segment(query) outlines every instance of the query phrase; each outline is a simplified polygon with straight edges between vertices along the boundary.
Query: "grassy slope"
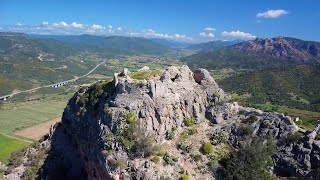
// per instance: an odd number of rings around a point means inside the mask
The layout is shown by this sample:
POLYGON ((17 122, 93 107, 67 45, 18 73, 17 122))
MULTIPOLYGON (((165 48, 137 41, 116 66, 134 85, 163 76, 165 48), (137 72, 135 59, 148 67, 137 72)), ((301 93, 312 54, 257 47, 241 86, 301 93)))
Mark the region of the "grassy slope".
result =
POLYGON ((12 152, 16 151, 24 147, 25 147, 31 143, 28 143, 28 142, 13 138, 6 136, 2 134, 0 134, 0 162, 6 162, 9 158, 12 152))

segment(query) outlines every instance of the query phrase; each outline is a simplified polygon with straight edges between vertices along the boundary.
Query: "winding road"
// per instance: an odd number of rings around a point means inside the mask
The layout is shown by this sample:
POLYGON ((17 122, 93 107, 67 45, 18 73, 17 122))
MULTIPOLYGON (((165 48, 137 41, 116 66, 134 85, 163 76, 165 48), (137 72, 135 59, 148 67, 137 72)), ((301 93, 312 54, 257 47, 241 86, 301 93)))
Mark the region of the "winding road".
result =
POLYGON ((103 61, 97 65, 91 70, 87 73, 79 77, 74 78, 69 80, 64 81, 52 84, 41 86, 34 88, 22 91, 16 92, 11 94, 5 95, 0 97, 0 100, 3 100, 11 97, 18 94, 22 93, 31 92, 37 90, 41 88, 50 87, 52 87, 57 84, 61 84, 65 82, 70 82, 75 81, 79 79, 87 76, 93 72, 100 66, 106 62, 106 60, 103 61))

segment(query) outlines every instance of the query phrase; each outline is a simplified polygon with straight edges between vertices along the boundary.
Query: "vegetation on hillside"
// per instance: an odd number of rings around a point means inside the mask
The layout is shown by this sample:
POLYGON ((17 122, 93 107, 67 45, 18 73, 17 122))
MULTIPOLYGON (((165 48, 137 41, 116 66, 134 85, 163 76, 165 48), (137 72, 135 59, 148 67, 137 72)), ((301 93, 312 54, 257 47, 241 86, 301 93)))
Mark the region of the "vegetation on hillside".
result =
POLYGON ((276 152, 275 144, 271 141, 267 141, 265 144, 260 138, 254 138, 252 142, 246 146, 241 148, 236 151, 230 153, 229 157, 224 159, 220 162, 223 167, 222 171, 225 177, 229 177, 232 179, 242 180, 251 179, 273 179, 270 172, 273 165, 272 159, 272 155, 276 152))
POLYGON ((187 63, 189 67, 193 69, 200 68, 204 68, 212 70, 213 69, 231 68, 238 69, 258 69, 270 67, 275 67, 281 65, 293 64, 297 63, 289 60, 281 59, 271 56, 252 53, 245 53, 238 50, 228 48, 224 48, 219 50, 213 50, 206 52, 201 52, 181 59, 183 63, 187 63))
POLYGON ((275 68, 245 73, 237 76, 228 77, 218 82, 221 87, 226 91, 240 95, 246 95, 246 98, 234 100, 240 100, 240 102, 245 105, 260 104, 270 103, 274 105, 279 105, 306 110, 315 111, 320 111, 320 84, 316 82, 320 82, 320 67, 319 63, 314 65, 291 65, 291 66, 275 68))

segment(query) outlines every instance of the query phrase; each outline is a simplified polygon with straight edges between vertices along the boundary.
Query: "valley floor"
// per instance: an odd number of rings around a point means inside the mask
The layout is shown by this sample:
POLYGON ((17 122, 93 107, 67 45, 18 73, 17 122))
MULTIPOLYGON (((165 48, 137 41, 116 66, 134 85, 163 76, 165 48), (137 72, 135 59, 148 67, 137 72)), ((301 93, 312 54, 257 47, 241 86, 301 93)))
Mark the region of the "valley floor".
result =
POLYGON ((12 153, 27 146, 35 141, 39 140, 43 135, 47 134, 52 123, 59 121, 61 119, 60 117, 67 103, 66 101, 39 101, 41 102, 15 103, 9 103, 3 106, 0 110, 0 151, 0 162, 6 162, 9 158, 12 153))

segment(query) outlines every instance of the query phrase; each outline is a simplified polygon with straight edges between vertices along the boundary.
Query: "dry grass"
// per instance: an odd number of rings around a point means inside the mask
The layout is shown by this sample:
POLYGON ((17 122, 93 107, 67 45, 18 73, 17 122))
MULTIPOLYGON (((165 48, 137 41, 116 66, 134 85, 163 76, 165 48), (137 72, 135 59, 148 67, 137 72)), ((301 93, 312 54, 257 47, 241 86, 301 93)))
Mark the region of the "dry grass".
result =
POLYGON ((30 139, 37 140, 41 139, 43 136, 49 132, 50 127, 53 123, 61 121, 61 118, 58 118, 42 123, 36 125, 28 128, 23 129, 14 133, 16 135, 30 139))

